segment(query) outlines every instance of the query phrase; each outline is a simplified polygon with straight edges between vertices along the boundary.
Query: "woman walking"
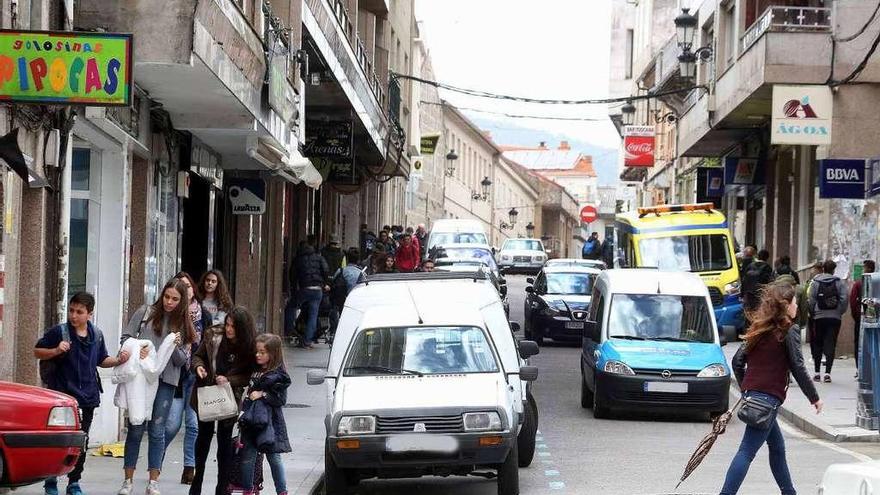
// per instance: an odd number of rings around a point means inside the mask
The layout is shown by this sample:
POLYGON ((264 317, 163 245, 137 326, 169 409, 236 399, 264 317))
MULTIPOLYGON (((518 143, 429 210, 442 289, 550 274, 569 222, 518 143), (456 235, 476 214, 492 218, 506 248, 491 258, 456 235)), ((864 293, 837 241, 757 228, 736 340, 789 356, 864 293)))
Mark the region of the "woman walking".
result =
POLYGON ((186 272, 180 272, 174 277, 187 287, 188 314, 196 332, 196 339, 186 353, 188 357, 186 366, 181 369, 181 378, 175 393, 166 423, 165 442, 165 450, 172 443, 180 429, 185 422, 185 433, 183 450, 184 468, 181 477, 181 484, 191 484, 194 475, 195 457, 195 445, 198 432, 198 419, 194 410, 189 404, 195 381, 195 376, 191 368, 191 355, 197 349, 205 330, 212 325, 211 315, 201 303, 195 291, 196 287, 193 278, 186 272))
POLYGON ((206 272, 202 277, 198 286, 198 294, 203 306, 212 317, 212 325, 223 325, 227 314, 233 309, 233 302, 228 289, 228 285, 222 273, 219 270, 213 269, 206 272))
MULTIPOLYGON (((205 335, 200 346, 194 355, 192 364, 196 375, 196 386, 192 398, 192 406, 197 409, 198 405, 198 387, 230 383, 236 402, 240 403, 244 390, 254 370, 255 328, 253 317, 245 308, 239 306, 232 309, 226 317, 225 327, 213 327, 205 335)), ((216 422, 217 446, 217 464, 218 470, 215 495, 226 495, 233 453, 232 434, 236 421, 235 417, 216 422)), ((195 474, 189 491, 189 495, 200 495, 204 477, 205 466, 215 431, 215 422, 199 422, 196 444, 196 459, 195 474)))
POLYGON ((737 493, 758 450, 766 441, 769 451, 770 467, 782 495, 796 495, 787 463, 783 436, 776 418, 778 408, 785 400, 789 382, 789 373, 793 374, 800 388, 818 413, 823 409, 823 404, 806 370, 801 349, 800 330, 793 322, 796 318, 798 310, 795 288, 789 284, 771 283, 762 288, 759 306, 748 318, 752 323, 744 337, 745 342, 733 357, 734 373, 745 398, 751 398, 770 405, 773 409, 769 429, 763 429, 747 424, 741 444, 729 467, 721 495, 733 495, 737 493))
MULTIPOLYGON (((169 361, 160 375, 150 420, 140 425, 128 424, 125 444, 124 467, 125 479, 117 495, 131 495, 133 488, 133 479, 144 432, 148 430, 148 455, 149 483, 146 489, 146 495, 159 495, 158 482, 164 457, 166 421, 175 391, 180 381, 181 371, 186 363, 190 346, 194 342, 196 337, 186 302, 187 286, 177 279, 172 279, 163 288, 160 298, 150 306, 143 306, 134 313, 122 335, 121 342, 131 338, 150 340, 158 350, 166 336, 172 333, 177 334, 175 341, 176 347, 169 361)), ((142 347, 140 353, 140 360, 148 356, 148 347, 142 347)))

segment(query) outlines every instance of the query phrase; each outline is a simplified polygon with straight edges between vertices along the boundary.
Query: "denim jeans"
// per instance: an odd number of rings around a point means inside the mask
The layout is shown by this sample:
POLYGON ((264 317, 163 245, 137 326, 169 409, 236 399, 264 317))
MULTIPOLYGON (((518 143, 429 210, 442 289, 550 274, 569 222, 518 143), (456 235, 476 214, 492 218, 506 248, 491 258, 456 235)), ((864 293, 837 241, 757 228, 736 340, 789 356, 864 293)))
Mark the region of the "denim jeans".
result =
POLYGON ((232 418, 215 422, 199 422, 196 446, 196 459, 194 477, 189 490, 189 495, 201 495, 207 460, 216 429, 217 443, 217 449, 216 453, 218 474, 216 486, 214 491, 215 495, 226 495, 229 482, 229 477, 234 450, 233 445, 232 435, 237 419, 232 418))
MULTIPOLYGON (((244 442, 241 458, 242 487, 246 490, 252 490, 254 482, 255 463, 258 452, 252 442, 247 435, 241 435, 244 442)), ((280 453, 266 453, 265 457, 269 464, 275 488, 277 494, 287 493, 285 472, 280 453)))
POLYGON ((317 329, 318 317, 321 302, 323 298, 323 289, 302 289, 298 296, 300 307, 306 306, 302 309, 307 312, 305 339, 304 344, 308 345, 314 342, 317 329))
POLYGON ((128 430, 125 442, 124 467, 134 469, 137 464, 141 443, 144 433, 148 431, 148 470, 161 470, 164 457, 166 423, 176 387, 160 381, 153 405, 151 420, 139 425, 128 424, 128 430))
MULTIPOLYGON (((777 421, 774 416, 771 428, 767 431, 747 426, 740 446, 729 467, 720 495, 735 495, 738 491, 758 450, 766 441, 769 451, 769 460, 771 471, 782 495, 796 495, 796 491, 793 485, 786 459, 783 435, 777 421)), ((744 393, 748 397, 757 396, 777 406, 782 403, 778 398, 761 392, 753 391, 748 391, 744 393)))
POLYGON ((165 436, 165 450, 172 443, 182 424, 185 423, 185 434, 183 450, 185 467, 195 467, 195 445, 198 432, 198 419, 197 414, 190 404, 190 400, 195 382, 195 377, 194 373, 181 370, 184 375, 182 382, 182 398, 174 398, 167 418, 165 436))

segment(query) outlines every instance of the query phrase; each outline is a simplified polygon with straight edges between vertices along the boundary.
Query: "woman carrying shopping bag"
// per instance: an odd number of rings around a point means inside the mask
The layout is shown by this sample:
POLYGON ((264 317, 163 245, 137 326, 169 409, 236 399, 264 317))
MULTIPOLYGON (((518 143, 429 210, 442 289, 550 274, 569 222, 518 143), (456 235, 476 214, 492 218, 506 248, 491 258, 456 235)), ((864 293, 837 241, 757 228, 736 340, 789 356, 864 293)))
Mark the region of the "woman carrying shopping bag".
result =
POLYGON ((818 413, 822 411, 823 404, 806 370, 801 349, 800 330, 793 322, 797 318, 798 310, 795 287, 786 283, 771 283, 761 289, 759 307, 747 318, 752 323, 744 337, 745 342, 733 358, 733 371, 743 393, 743 406, 738 415, 747 424, 741 444, 728 469, 721 495, 733 495, 737 493, 758 450, 766 441, 769 451, 770 467, 782 495, 795 495, 795 491, 787 463, 783 436, 776 419, 779 406, 784 402, 788 388, 790 373, 794 376, 800 388, 818 413))
MULTIPOLYGON (((195 474, 189 491, 189 495, 200 495, 204 476, 205 466, 215 431, 215 411, 209 411, 202 407, 199 396, 204 390, 216 395, 218 387, 231 388, 232 394, 231 399, 235 405, 240 403, 244 389, 254 370, 254 352, 255 326, 253 316, 244 308, 239 306, 232 309, 226 317, 224 327, 214 327, 203 336, 202 342, 192 359, 192 365, 196 375, 196 387, 193 393, 192 404, 199 416, 198 436, 196 442, 196 459, 195 474), (213 414, 209 417, 205 417, 209 413, 213 414)), ((218 477, 215 491, 215 495, 225 495, 227 486, 233 452, 232 435, 237 416, 234 410, 231 415, 216 421, 218 477)))

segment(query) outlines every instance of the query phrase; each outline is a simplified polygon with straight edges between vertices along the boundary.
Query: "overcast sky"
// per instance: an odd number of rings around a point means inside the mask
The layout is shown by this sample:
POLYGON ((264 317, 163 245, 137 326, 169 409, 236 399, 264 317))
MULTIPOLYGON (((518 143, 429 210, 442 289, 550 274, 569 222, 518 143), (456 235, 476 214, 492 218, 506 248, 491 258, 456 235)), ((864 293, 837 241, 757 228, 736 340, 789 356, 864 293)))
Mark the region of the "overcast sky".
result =
MULTIPOLYGON (((421 34, 429 47, 437 80, 462 87, 512 95, 553 99, 579 99, 608 97, 610 19, 610 0, 420 0, 416 0, 417 17, 421 24, 421 34)), ((441 96, 458 106, 519 114, 596 118, 594 122, 568 122, 516 119, 515 124, 557 133, 604 147, 618 147, 619 139, 608 118, 606 105, 579 106, 539 105, 470 97, 445 91, 441 96)), ((504 120, 504 117, 473 113, 469 115, 504 120)))

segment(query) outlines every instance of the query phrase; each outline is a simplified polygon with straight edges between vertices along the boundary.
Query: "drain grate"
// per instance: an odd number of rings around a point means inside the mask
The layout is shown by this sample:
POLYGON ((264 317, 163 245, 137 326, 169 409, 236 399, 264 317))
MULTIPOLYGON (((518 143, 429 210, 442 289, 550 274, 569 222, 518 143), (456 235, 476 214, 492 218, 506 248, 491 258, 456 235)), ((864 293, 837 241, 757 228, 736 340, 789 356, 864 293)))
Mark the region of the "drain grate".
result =
POLYGON ((311 406, 307 404, 303 404, 293 403, 291 404, 286 404, 282 407, 285 408, 310 408, 311 406))

